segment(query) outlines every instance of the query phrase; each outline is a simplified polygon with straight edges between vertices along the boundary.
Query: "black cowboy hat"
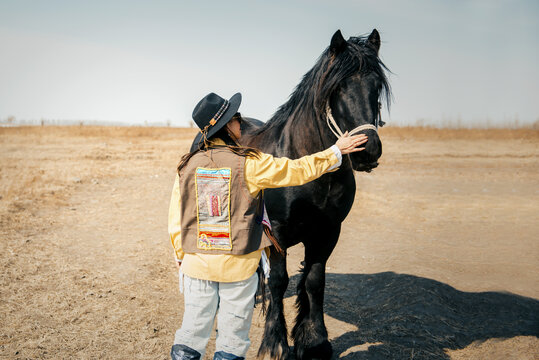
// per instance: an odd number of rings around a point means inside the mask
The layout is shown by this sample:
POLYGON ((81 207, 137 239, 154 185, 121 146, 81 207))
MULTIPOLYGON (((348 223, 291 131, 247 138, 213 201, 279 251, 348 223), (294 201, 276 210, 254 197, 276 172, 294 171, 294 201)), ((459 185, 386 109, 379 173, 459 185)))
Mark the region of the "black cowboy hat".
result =
POLYGON ((210 93, 203 98, 195 107, 192 114, 193 119, 198 126, 203 132, 206 131, 206 138, 210 138, 212 136, 222 128, 233 118, 240 106, 242 97, 240 92, 235 94, 228 100, 225 99, 214 93, 210 93))

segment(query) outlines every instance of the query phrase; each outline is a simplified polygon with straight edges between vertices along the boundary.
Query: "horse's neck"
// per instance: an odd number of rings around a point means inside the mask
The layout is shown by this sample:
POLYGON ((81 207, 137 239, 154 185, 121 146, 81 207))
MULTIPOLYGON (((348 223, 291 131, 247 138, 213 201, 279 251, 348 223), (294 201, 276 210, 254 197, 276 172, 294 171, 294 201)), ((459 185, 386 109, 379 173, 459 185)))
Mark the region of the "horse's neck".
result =
POLYGON ((312 115, 303 114, 303 115, 289 122, 289 129, 286 133, 291 135, 291 146, 303 151, 301 155, 313 153, 325 149, 334 144, 331 134, 327 134, 321 120, 312 115))
POLYGON ((282 114, 278 114, 268 122, 252 142, 253 146, 259 145, 262 150, 276 154, 279 156, 286 156, 294 158, 320 151, 329 147, 335 143, 336 138, 329 130, 323 119, 318 119, 309 108, 301 109, 298 106, 294 111, 290 111, 288 115, 282 114), (285 121, 281 118, 288 116, 285 121), (278 117, 281 117, 280 122, 278 117))

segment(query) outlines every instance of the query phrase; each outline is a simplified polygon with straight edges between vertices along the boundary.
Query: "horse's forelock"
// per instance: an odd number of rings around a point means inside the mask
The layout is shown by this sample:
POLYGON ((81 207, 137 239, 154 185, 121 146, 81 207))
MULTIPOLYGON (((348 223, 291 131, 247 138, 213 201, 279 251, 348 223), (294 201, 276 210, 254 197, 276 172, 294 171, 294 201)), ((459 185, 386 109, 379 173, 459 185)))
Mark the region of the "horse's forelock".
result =
POLYGON ((322 75, 318 79, 320 82, 315 97, 314 103, 318 114, 323 114, 326 103, 342 82, 347 78, 357 73, 365 73, 369 71, 375 72, 381 81, 383 90, 381 95, 384 99, 388 108, 391 101, 391 90, 388 79, 385 73, 390 71, 378 56, 375 50, 369 45, 367 36, 360 36, 356 37, 351 37, 348 41, 348 48, 344 51, 335 55, 330 54, 329 48, 323 53, 319 61, 315 66, 322 75))
POLYGON ((338 88, 341 82, 361 69, 362 63, 362 57, 357 56, 357 52, 349 48, 338 54, 330 54, 329 48, 325 53, 322 64, 319 69, 320 75, 318 81, 318 90, 315 94, 314 104, 318 114, 322 114, 325 110, 325 106, 330 97, 338 88))
POLYGON ((374 72, 378 76, 382 83, 382 91, 381 96, 386 104, 387 109, 389 110, 392 98, 391 87, 386 73, 391 73, 391 72, 378 56, 378 52, 369 43, 368 36, 361 36, 357 37, 351 37, 349 40, 349 44, 351 43, 355 45, 359 55, 364 59, 365 65, 359 71, 365 71, 369 70, 374 72))

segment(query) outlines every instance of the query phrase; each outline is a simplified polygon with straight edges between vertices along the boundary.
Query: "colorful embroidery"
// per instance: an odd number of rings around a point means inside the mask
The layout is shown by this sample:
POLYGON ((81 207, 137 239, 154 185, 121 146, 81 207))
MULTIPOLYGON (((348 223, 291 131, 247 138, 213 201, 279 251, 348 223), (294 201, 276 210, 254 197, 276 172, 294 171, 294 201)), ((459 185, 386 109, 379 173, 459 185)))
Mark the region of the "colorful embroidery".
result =
POLYGON ((231 168, 210 169, 204 168, 197 168, 196 171, 195 181, 197 204, 198 235, 197 246, 199 249, 210 250, 232 250, 232 245, 230 231, 230 188, 231 168))
POLYGON ((207 199, 209 212, 210 216, 220 216, 221 214, 221 210, 220 197, 217 195, 207 195, 207 199))

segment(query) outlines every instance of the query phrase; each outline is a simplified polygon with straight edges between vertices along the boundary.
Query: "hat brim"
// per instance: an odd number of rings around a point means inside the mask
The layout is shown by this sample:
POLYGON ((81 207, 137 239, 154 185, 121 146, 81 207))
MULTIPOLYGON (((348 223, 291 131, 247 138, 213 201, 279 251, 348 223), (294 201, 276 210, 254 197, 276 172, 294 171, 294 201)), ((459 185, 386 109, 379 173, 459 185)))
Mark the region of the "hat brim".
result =
POLYGON ((214 135, 228 123, 237 112, 241 104, 242 98, 241 93, 236 93, 230 98, 229 103, 229 107, 217 122, 216 124, 212 126, 208 129, 207 138, 209 139, 214 135))

